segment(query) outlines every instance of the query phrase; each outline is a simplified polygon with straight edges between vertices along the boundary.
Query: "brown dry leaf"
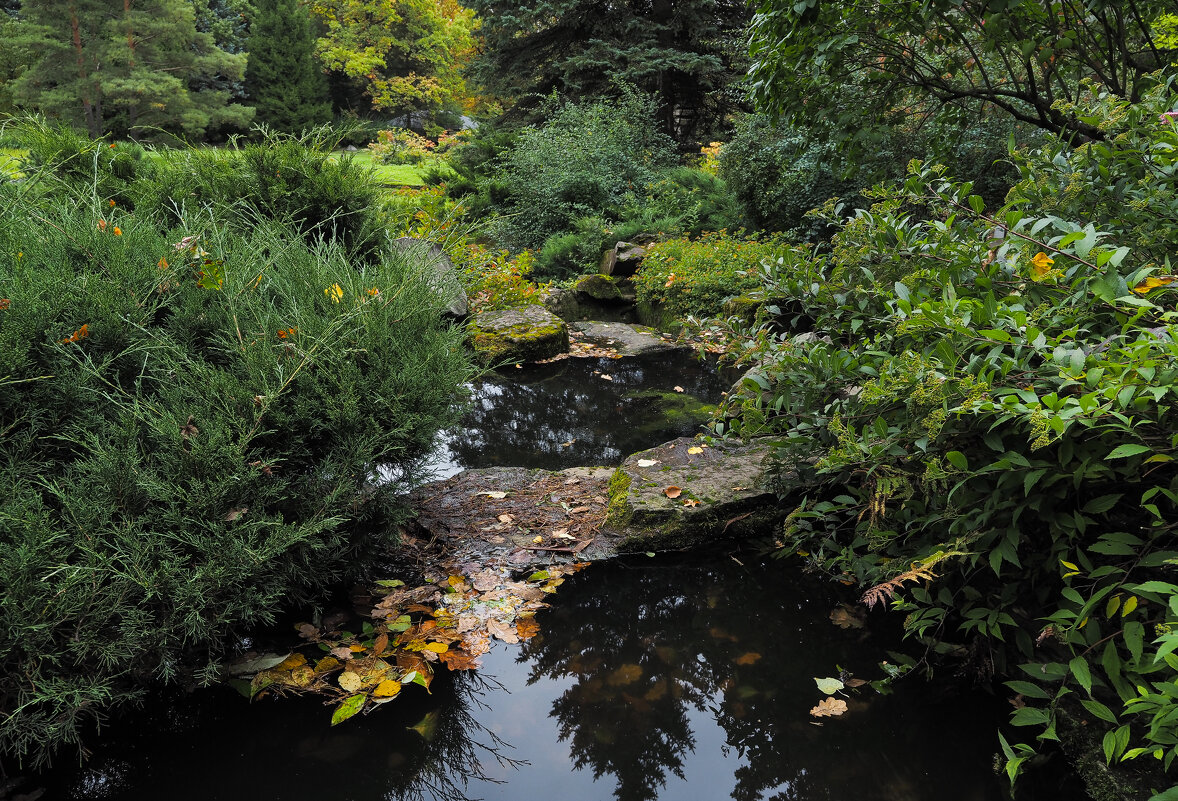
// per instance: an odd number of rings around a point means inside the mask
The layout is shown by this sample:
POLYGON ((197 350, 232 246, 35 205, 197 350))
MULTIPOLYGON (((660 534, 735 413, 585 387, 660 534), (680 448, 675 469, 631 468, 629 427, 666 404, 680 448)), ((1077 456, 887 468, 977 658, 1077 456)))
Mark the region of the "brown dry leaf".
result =
POLYGON ((830 621, 841 628, 848 629, 860 629, 864 627, 865 623, 864 615, 857 610, 844 604, 832 610, 829 616, 830 621))
POLYGON ((490 634, 499 639, 510 644, 518 643, 519 639, 512 626, 502 621, 493 618, 487 620, 487 629, 490 634))
POLYGON ((490 570, 483 570, 470 577, 471 584, 476 591, 483 592, 492 589, 500 584, 500 577, 494 572, 490 570))
POLYGON ((249 511, 249 506, 244 506, 231 509, 225 516, 225 522, 234 522, 249 511))
POLYGON ((849 688, 857 688, 868 684, 867 680, 856 678, 850 678, 845 681, 845 686, 849 688))
POLYGON ((300 637, 307 639, 313 639, 318 633, 316 627, 309 623, 299 623, 296 627, 300 637))
POLYGON ((464 639, 463 644, 463 649, 473 657, 477 657, 488 652, 491 646, 491 639, 488 633, 484 629, 480 629, 468 633, 464 639))
POLYGON ((514 519, 514 515, 510 514, 502 514, 498 516, 499 522, 506 524, 512 523, 514 519))
POLYGON ((754 664, 762 658, 762 654, 755 652, 748 652, 734 659, 735 664, 745 666, 754 664))
POLYGON ((540 630, 540 626, 533 616, 517 620, 516 629, 518 637, 522 640, 527 640, 537 635, 540 630))
POLYGON ((341 673, 338 679, 339 686, 349 693, 355 692, 361 688, 364 682, 357 673, 348 670, 341 673))
POLYGON ((373 651, 374 655, 379 656, 384 653, 388 646, 389 638, 387 634, 383 633, 376 638, 373 647, 373 651))
POLYGON ((565 537, 568 533, 568 527, 556 529, 551 532, 551 536, 556 537, 565 537))
POLYGON ((586 506, 578 506, 572 508, 568 510, 568 514, 578 514, 586 512, 590 510, 590 507, 586 506))
POLYGON ((686 507, 696 507, 702 504, 700 500, 694 499, 685 499, 682 504, 686 507))
POLYGON ((338 659, 346 661, 354 658, 350 648, 341 646, 336 648, 331 649, 330 654, 338 659))
POLYGON ((460 651, 452 650, 440 655, 440 660, 451 670, 467 670, 480 668, 480 664, 477 658, 471 656, 460 651))
POLYGON ((610 375, 606 374, 602 374, 601 377, 604 380, 612 381, 613 377, 610 375))
POLYGON ((179 430, 182 436, 186 440, 193 436, 199 434, 199 430, 193 423, 193 416, 190 415, 187 419, 185 425, 181 426, 179 430))
POLYGON ((677 486, 669 486, 664 489, 664 495, 670 499, 677 499, 682 493, 682 489, 677 486))
POLYGON ((845 701, 832 697, 828 697, 810 710, 810 715, 816 717, 839 716, 843 714, 847 711, 847 705, 845 701))
POLYGON ((480 625, 480 619, 472 615, 459 615, 456 630, 460 634, 477 629, 480 625))

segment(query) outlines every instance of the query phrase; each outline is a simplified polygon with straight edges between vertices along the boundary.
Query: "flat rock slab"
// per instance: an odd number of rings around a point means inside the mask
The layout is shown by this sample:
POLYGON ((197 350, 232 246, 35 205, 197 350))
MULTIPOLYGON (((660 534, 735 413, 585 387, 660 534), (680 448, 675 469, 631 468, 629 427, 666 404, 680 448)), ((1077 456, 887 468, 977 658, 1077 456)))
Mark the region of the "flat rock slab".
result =
POLYGON ((480 359, 489 364, 504 362, 533 362, 551 358, 569 351, 569 334, 566 322, 539 305, 532 305, 519 309, 483 312, 477 315, 469 326, 468 340, 480 359))
POLYGON ((570 328, 580 334, 583 340, 612 348, 620 355, 627 356, 678 349, 684 347, 662 339, 654 329, 644 326, 613 322, 600 322, 591 321, 572 323, 570 328))
POLYGON ((651 548, 693 546, 717 537, 759 530, 784 517, 770 478, 771 447, 762 441, 745 444, 720 442, 706 447, 693 438, 681 438, 629 456, 611 478, 609 511, 604 527, 624 533, 623 549, 640 545, 651 548))
POLYGON ((409 542, 419 550, 418 560, 428 562, 433 555, 472 570, 493 569, 530 570, 554 564, 597 560, 614 556, 623 537, 601 528, 607 512, 609 481, 614 468, 577 467, 555 472, 531 469, 498 467, 468 470, 444 480, 423 485, 409 497, 418 517, 408 528, 409 542))

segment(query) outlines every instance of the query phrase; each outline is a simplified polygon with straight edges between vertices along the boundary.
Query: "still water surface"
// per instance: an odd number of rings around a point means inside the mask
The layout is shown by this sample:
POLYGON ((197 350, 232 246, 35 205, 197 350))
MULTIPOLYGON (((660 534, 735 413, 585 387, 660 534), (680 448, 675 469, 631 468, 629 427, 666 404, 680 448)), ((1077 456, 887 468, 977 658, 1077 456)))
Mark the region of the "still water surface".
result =
POLYGON ((260 801, 399 801, 403 799, 601 799, 682 801, 732 798, 741 801, 996 801, 1004 796, 991 766, 999 711, 991 699, 954 697, 949 704, 931 695, 933 687, 918 680, 900 683, 891 696, 865 692, 848 697, 849 713, 818 725, 807 713, 822 697, 813 678, 838 675, 839 666, 865 679, 878 678, 888 643, 864 629, 839 629, 826 617, 838 601, 833 588, 752 557, 664 557, 595 565, 567 582, 540 615, 541 634, 519 646, 496 645, 481 671, 437 679, 432 696, 419 688, 370 715, 330 728, 329 710, 312 699, 248 702, 233 694, 204 693, 173 701, 153 717, 103 738, 90 765, 53 788, 55 797, 191 801, 226 798, 260 801))

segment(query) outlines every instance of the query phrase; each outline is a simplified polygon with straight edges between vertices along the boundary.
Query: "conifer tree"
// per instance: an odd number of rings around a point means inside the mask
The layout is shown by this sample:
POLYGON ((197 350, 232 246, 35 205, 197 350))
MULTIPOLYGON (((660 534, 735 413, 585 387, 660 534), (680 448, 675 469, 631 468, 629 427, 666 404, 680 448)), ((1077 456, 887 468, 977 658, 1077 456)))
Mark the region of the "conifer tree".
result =
POLYGON ((41 56, 14 82, 12 89, 17 102, 52 117, 82 124, 92 138, 108 133, 135 136, 157 129, 199 137, 211 125, 245 125, 252 116, 252 109, 231 102, 228 91, 192 91, 189 84, 203 77, 224 76, 241 79, 246 57, 218 49, 211 34, 196 31, 193 5, 187 0, 24 0, 17 44, 41 56))
POLYGON ((476 66, 476 76, 492 90, 518 102, 523 108, 552 92, 583 97, 611 92, 611 84, 620 79, 656 96, 663 130, 681 140, 692 137, 703 126, 723 116, 733 101, 726 89, 743 74, 744 30, 750 15, 743 0, 498 0, 469 0, 483 20, 480 32, 487 44, 476 66))
POLYGON ((315 38, 311 29, 311 20, 294 0, 261 0, 257 3, 258 14, 251 27, 248 64, 245 77, 247 93, 257 108, 258 120, 278 130, 296 132, 331 120, 331 112, 326 78, 314 54, 315 38))

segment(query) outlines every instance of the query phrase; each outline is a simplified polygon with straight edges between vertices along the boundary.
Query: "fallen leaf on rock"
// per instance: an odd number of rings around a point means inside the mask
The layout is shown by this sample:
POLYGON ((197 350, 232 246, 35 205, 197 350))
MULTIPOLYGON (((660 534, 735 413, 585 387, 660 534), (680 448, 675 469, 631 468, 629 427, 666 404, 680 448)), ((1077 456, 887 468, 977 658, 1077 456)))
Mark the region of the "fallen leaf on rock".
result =
POLYGON ((686 507, 696 507, 700 505, 701 501, 694 499, 685 499, 682 504, 686 507))
POLYGON ((568 533, 568 528, 560 528, 552 531, 552 536, 557 537, 565 537, 568 533))
POLYGON ((677 385, 673 387, 673 390, 678 393, 681 393, 685 392, 684 388, 680 386, 677 385))
POLYGON ((485 495, 493 499, 502 499, 506 497, 507 493, 503 491, 486 491, 477 493, 479 495, 485 495))
POLYGON ((664 489, 665 496, 671 499, 677 499, 682 493, 682 489, 677 486, 669 486, 664 489))
POLYGON ((554 532, 551 536, 556 539, 572 540, 576 540, 576 537, 568 534, 563 531, 559 533, 554 532))
POLYGON ((540 544, 544 541, 542 536, 537 536, 533 538, 532 542, 535 544, 540 544))
POLYGON ((844 714, 847 710, 847 705, 845 701, 831 697, 828 697, 810 710, 810 715, 815 717, 838 716, 844 714))
POLYGON ((655 465, 659 463, 659 460, 645 459, 639 459, 637 462, 637 466, 643 468, 650 467, 655 465))
POLYGON ((578 506, 568 510, 568 514, 578 514, 586 512, 591 509, 587 506, 578 506))
POLYGON ((694 455, 703 454, 703 447, 694 446, 687 449, 688 454, 694 455))
POLYGON ((498 516, 498 520, 502 523, 508 524, 512 523, 514 519, 514 515, 510 514, 502 514, 498 516))

